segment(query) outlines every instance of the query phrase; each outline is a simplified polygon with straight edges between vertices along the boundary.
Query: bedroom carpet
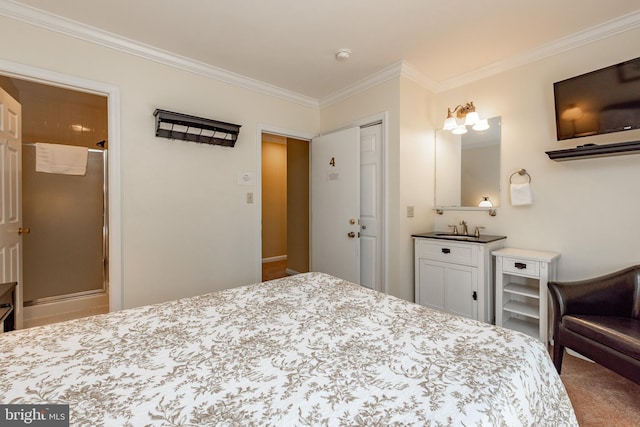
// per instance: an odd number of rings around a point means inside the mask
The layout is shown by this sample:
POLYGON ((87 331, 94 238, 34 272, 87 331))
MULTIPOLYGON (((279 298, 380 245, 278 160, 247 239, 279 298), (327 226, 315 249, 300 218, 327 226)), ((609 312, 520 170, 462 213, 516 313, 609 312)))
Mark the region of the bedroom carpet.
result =
POLYGON ((630 427, 640 426, 640 385, 633 382, 599 365, 570 355, 565 352, 561 377, 574 408, 580 427, 599 427, 603 426, 630 427))

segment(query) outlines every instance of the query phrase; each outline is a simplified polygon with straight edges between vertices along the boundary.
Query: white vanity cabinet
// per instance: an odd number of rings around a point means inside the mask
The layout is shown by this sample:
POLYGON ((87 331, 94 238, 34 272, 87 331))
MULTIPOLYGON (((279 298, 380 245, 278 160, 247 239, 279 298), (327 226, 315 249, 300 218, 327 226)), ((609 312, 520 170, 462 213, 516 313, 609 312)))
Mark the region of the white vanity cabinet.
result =
POLYGON ((544 344, 548 343, 548 293, 547 284, 549 280, 555 280, 556 274, 556 261, 560 257, 560 253, 511 248, 504 248, 492 252, 496 259, 496 325, 519 331, 540 339, 544 344))
POLYGON ((493 264, 491 254, 493 250, 503 247, 504 236, 485 236, 478 239, 470 238, 466 240, 435 238, 428 237, 438 233, 427 233, 414 236, 415 278, 415 303, 443 311, 489 323, 493 323, 493 264))

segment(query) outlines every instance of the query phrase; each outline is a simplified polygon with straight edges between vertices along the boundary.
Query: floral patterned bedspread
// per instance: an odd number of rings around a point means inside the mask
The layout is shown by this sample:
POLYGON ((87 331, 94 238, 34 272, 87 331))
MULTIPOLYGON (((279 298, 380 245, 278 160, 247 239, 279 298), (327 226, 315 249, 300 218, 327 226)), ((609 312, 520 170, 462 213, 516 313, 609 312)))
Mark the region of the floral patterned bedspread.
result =
POLYGON ((312 425, 377 426, 577 426, 576 418, 564 388, 542 343, 519 333, 442 313, 361 287, 324 274, 310 273, 244 287, 0 335, 0 403, 69 403, 71 425, 101 426, 186 425, 256 426, 261 425, 298 426, 312 425))

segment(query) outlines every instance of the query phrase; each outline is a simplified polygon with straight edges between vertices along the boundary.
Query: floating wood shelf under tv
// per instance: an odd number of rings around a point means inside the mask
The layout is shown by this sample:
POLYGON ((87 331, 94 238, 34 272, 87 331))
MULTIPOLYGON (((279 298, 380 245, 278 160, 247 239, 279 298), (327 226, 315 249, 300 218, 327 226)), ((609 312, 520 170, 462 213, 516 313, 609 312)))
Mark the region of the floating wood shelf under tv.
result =
POLYGON ((601 145, 591 144, 586 144, 570 149, 547 151, 546 152, 550 159, 556 161, 561 161, 576 160, 590 158, 614 156, 634 154, 640 154, 640 141, 633 141, 631 142, 627 142, 601 145))

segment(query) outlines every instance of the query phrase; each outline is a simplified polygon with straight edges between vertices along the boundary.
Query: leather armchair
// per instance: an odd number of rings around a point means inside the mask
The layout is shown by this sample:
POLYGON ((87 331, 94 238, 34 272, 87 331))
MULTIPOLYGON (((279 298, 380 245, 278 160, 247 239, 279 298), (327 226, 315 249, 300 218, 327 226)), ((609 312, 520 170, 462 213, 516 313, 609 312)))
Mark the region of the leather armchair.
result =
POLYGON ((570 282, 548 282, 548 288, 551 294, 554 310, 553 332, 554 340, 553 362, 559 374, 560 373, 565 346, 605 367, 635 382, 640 384, 640 264, 620 271, 592 279, 570 282))

